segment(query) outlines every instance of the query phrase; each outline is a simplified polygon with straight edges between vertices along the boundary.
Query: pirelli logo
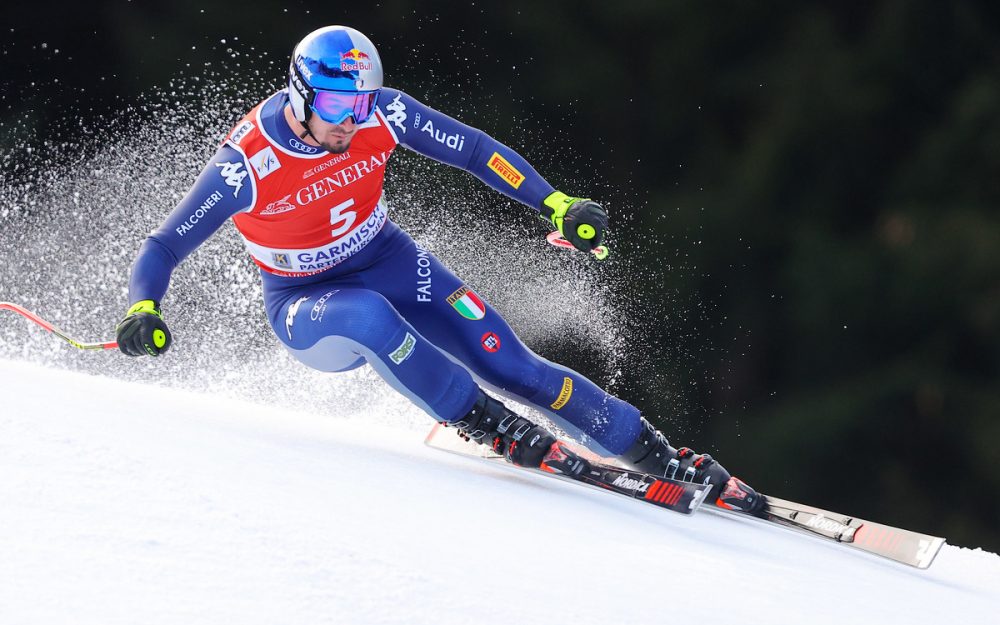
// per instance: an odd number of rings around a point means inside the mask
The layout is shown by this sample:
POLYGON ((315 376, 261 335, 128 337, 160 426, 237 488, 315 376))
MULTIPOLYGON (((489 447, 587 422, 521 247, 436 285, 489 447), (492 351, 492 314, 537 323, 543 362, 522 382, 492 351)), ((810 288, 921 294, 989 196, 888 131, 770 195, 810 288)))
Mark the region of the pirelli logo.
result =
POLYGON ((524 176, 512 165, 498 153, 494 152, 488 163, 488 167, 495 172, 510 185, 516 189, 521 185, 524 180, 524 176))
POLYGON ((552 409, 557 410, 566 405, 570 399, 573 391, 573 382, 571 378, 565 377, 561 390, 555 402, 550 405, 552 409))

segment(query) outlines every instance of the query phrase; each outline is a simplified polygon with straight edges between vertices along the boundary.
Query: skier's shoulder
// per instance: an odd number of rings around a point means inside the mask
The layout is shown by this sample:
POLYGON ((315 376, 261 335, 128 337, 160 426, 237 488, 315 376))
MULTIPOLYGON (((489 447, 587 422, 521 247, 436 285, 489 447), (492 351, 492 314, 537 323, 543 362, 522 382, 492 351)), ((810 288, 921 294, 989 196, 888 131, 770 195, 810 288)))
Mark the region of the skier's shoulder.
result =
POLYGON ((383 110, 388 110, 387 107, 394 102, 398 102, 405 98, 408 101, 413 101, 413 98, 401 90, 385 86, 387 87, 382 87, 378 101, 378 107, 383 110))
POLYGON ((423 128, 432 128, 438 124, 452 125, 458 123, 453 118, 429 106, 403 91, 395 88, 383 87, 378 103, 379 111, 401 144, 413 147, 415 138, 413 130, 419 130, 423 128))
POLYGON ((379 96, 377 106, 384 116, 388 116, 394 114, 398 115, 411 112, 415 110, 419 110, 423 111, 430 110, 428 106, 413 96, 400 89, 389 87, 383 87, 379 96))
POLYGON ((247 113, 232 127, 223 140, 223 145, 229 145, 241 152, 245 151, 240 147, 253 139, 261 136, 264 124, 270 122, 273 117, 282 111, 284 103, 288 99, 284 91, 278 91, 260 102, 247 113))

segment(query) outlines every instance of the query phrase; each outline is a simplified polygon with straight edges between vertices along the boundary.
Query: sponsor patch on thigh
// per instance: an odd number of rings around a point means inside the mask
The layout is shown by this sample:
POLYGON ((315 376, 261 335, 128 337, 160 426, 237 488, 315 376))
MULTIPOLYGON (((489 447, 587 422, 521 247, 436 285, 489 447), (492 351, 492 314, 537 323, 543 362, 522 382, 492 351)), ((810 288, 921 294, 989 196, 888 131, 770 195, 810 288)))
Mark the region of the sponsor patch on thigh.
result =
POLYGON ((402 342, 393 352, 389 354, 389 358, 397 365, 401 364, 411 356, 414 350, 416 342, 414 336, 408 332, 407 332, 402 342))

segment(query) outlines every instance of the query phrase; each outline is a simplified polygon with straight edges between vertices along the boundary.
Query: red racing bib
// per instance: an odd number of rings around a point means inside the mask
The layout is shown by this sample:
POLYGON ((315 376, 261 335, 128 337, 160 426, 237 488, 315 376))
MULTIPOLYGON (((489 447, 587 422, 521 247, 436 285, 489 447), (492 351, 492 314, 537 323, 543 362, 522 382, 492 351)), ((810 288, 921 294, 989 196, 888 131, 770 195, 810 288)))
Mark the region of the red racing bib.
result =
POLYGON ((387 219, 386 207, 382 200, 385 166, 397 142, 381 112, 359 127, 347 152, 333 155, 317 147, 313 155, 291 150, 266 133, 260 119, 262 103, 249 113, 230 133, 226 142, 243 154, 247 162, 254 193, 252 207, 232 218, 254 262, 264 270, 277 275, 304 276, 318 273, 337 265, 367 245, 381 230, 387 219))

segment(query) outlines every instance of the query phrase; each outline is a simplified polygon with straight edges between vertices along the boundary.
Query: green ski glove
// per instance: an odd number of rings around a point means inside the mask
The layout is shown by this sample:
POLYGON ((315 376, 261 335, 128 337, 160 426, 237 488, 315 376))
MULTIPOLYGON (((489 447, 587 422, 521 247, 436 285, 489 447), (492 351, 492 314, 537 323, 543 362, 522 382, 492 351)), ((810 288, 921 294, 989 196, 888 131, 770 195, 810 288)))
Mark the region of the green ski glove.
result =
MULTIPOLYGON (((571 197, 557 190, 545 198, 540 209, 541 216, 549 221, 557 228, 561 235, 577 249, 586 252, 591 252, 600 246, 608 225, 608 217, 603 208, 594 200, 571 197)), ((606 248, 603 255, 597 258, 607 257, 606 248)))
POLYGON ((138 356, 146 354, 154 357, 166 352, 172 343, 171 333, 162 319, 161 312, 157 303, 151 300, 142 300, 133 305, 127 312, 126 316, 116 327, 117 342, 120 350, 128 356, 138 356))

